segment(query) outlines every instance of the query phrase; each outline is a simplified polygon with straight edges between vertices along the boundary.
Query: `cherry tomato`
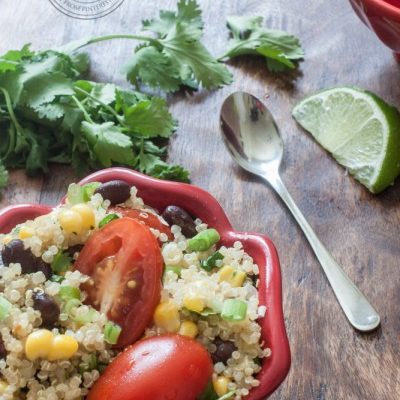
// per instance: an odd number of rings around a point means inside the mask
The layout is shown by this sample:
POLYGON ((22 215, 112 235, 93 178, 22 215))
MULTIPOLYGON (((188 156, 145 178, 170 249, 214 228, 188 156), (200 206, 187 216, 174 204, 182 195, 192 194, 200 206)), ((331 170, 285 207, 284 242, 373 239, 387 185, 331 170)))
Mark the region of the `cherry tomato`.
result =
POLYGON ((183 336, 170 334, 148 338, 138 342, 121 353, 115 358, 96 382, 90 391, 87 400, 194 400, 204 390, 212 375, 213 367, 210 356, 205 348, 194 340, 183 336))
POLYGON ((88 296, 86 301, 97 309, 105 313, 110 320, 120 325, 122 330, 116 347, 123 347, 132 343, 140 337, 151 321, 155 309, 160 300, 161 282, 163 263, 159 245, 148 227, 130 218, 122 218, 110 222, 101 229, 93 233, 87 241, 75 263, 74 268, 91 277, 90 281, 82 285, 88 296))
POLYGON ((155 229, 159 230, 161 233, 165 233, 168 237, 169 240, 173 240, 174 238, 169 226, 162 223, 160 219, 155 215, 149 212, 144 211, 139 209, 132 209, 120 207, 115 207, 109 210, 111 211, 121 213, 125 217, 132 218, 142 222, 149 227, 155 229))

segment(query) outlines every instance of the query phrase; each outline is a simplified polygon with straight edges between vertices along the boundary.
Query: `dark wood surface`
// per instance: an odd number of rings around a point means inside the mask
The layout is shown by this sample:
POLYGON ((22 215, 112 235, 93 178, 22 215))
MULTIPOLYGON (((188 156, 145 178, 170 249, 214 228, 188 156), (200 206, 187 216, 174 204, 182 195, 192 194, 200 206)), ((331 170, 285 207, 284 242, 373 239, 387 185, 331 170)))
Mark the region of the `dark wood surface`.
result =
MULTIPOLYGON (((230 66, 235 76, 235 82, 222 90, 190 96, 179 95, 170 99, 172 111, 179 121, 179 129, 171 142, 170 159, 187 167, 191 172, 192 182, 211 192, 222 204, 236 229, 263 232, 272 238, 280 255, 283 277, 284 308, 292 353, 292 366, 288 377, 270 399, 317 400, 393 400, 400 398, 400 234, 400 182, 380 195, 373 196, 346 174, 307 134, 297 127, 291 117, 291 109, 299 99, 320 88, 348 84, 369 89, 400 107, 400 69, 390 53, 356 17, 347 1, 284 0, 206 0, 201 2, 206 23, 204 39, 216 55, 222 53, 226 42, 225 16, 230 15, 254 14, 264 16, 268 27, 288 30, 301 38, 307 55, 297 76, 275 76, 265 70, 263 62, 243 60, 230 66), (382 316, 382 327, 373 334, 359 334, 352 329, 340 309, 315 257, 296 223, 274 193, 254 178, 241 171, 233 164, 220 139, 218 129, 219 108, 225 96, 237 89, 243 89, 262 97, 268 96, 267 103, 278 121, 286 145, 282 177, 297 203, 321 239, 350 276, 368 297, 382 316)), ((31 42, 34 48, 49 48, 83 36, 106 33, 138 32, 141 19, 154 16, 160 8, 174 8, 175 1, 146 1, 126 0, 120 9, 103 19, 88 21, 75 20, 59 13, 45 0, 18 1, 0 0, 0 52, 31 42)), ((0 202, 0 206, 25 202, 56 203, 63 194, 67 184, 77 178, 68 167, 54 167, 48 177, 41 179, 27 179, 22 172, 12 172, 10 184, 0 202)), ((126 84, 118 69, 129 52, 132 43, 114 41, 92 47, 92 79, 126 84)))

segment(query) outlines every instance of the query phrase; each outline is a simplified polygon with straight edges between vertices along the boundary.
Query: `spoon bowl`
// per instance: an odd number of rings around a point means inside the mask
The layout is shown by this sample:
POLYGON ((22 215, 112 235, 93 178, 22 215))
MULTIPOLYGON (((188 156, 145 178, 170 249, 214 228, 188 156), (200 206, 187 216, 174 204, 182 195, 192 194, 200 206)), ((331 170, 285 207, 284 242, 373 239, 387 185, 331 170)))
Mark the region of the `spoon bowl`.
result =
POLYGON ((269 171, 274 172, 278 171, 283 157, 283 142, 280 136, 278 128, 272 115, 268 109, 255 97, 249 94, 241 92, 236 92, 226 98, 221 109, 221 126, 224 142, 233 157, 243 168, 252 173, 261 176, 269 171))
POLYGON ((321 242, 293 200, 282 181, 279 174, 279 169, 283 156, 283 141, 280 136, 278 128, 272 115, 264 104, 258 99, 252 95, 244 92, 236 92, 227 97, 222 106, 220 116, 220 124, 222 136, 225 144, 234 160, 244 169, 260 177, 274 189, 287 206, 302 229, 323 269, 330 284, 346 316, 353 327, 361 331, 370 331, 378 327, 380 323, 379 315, 361 292, 350 279, 321 242))

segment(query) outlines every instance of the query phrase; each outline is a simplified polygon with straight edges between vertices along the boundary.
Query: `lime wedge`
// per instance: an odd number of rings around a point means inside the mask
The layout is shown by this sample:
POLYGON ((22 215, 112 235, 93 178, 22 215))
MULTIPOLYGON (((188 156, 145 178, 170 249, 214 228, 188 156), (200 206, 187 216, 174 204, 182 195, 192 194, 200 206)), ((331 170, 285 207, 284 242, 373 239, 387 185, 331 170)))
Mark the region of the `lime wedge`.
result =
POLYGON ((299 124, 311 134, 319 144, 332 154, 339 164, 343 165, 355 178, 363 184, 373 193, 379 193, 394 182, 395 178, 400 174, 400 115, 397 109, 384 101, 372 93, 353 87, 338 87, 319 92, 304 99, 293 109, 293 116, 299 124))

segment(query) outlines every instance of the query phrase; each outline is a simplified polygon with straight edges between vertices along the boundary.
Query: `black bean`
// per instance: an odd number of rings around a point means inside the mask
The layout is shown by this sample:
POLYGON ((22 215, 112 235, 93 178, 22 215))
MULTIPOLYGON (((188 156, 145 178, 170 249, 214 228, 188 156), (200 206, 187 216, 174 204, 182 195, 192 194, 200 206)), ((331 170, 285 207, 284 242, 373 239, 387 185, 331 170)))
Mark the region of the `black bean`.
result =
POLYGON ((36 261, 36 271, 42 271, 46 278, 46 280, 49 280, 53 274, 53 272, 50 264, 47 263, 42 260, 43 259, 38 258, 36 261))
POLYGON ((2 337, 0 335, 0 359, 2 359, 6 358, 7 354, 7 351, 4 344, 2 337))
POLYGON ((95 194, 100 193, 104 200, 109 200, 111 203, 111 205, 114 205, 122 203, 126 201, 130 198, 130 191, 131 187, 125 182, 120 180, 114 180, 101 184, 101 186, 96 189, 95 194))
POLYGON ((36 265, 37 259, 32 253, 30 249, 25 249, 23 241, 18 239, 14 239, 2 248, 1 257, 4 265, 7 266, 11 263, 20 263, 21 265, 22 273, 31 273, 36 272, 36 265))
POLYGON ((58 320, 60 313, 60 309, 58 305, 55 300, 42 291, 38 290, 33 292, 32 296, 34 304, 33 308, 40 311, 42 320, 42 325, 48 327, 53 327, 58 320))
POLYGON ((214 339, 214 343, 217 347, 215 352, 211 354, 212 359, 214 364, 218 363, 216 362, 221 362, 225 364, 232 355, 233 352, 237 350, 237 348, 233 342, 229 341, 225 341, 218 337, 214 339))
POLYGON ((77 245, 72 246, 67 249, 68 254, 72 257, 76 254, 74 253, 79 253, 82 249, 85 246, 81 244, 77 244, 77 245))
POLYGON ((174 205, 168 205, 165 209, 161 215, 169 225, 177 225, 181 227, 183 235, 188 238, 191 238, 197 234, 196 227, 195 223, 192 217, 188 214, 186 210, 174 205))

